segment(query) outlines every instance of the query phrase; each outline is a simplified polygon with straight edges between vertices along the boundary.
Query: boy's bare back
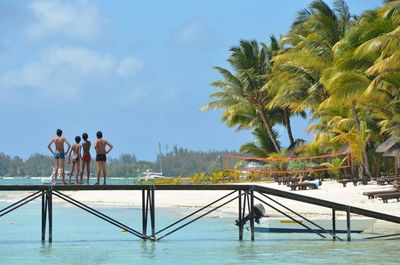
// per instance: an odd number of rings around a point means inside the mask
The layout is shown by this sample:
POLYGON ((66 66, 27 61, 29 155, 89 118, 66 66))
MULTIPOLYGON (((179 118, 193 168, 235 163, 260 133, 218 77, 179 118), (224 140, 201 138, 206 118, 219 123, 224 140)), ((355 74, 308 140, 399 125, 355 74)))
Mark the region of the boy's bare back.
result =
POLYGON ((58 137, 53 138, 52 142, 54 142, 56 149, 56 151, 63 152, 64 154, 64 147, 65 139, 64 137, 60 137, 56 136, 58 137))
POLYGON ((90 153, 90 151, 91 143, 88 141, 84 141, 82 144, 83 149, 83 153, 86 154, 90 153))
POLYGON ((80 155, 80 146, 81 148, 80 144, 73 144, 72 146, 73 154, 76 156, 80 155))
POLYGON ((98 154, 105 154, 107 153, 105 148, 108 144, 109 147, 111 145, 106 141, 108 140, 101 139, 97 139, 95 143, 95 147, 97 155, 98 154))

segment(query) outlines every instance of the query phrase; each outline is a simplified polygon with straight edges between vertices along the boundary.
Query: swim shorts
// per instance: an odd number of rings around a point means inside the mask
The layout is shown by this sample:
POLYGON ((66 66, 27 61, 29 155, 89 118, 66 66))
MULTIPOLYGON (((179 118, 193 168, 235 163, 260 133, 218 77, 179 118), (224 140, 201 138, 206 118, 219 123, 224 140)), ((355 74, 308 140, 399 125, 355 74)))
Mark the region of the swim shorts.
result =
POLYGON ((72 159, 73 162, 78 162, 80 160, 80 156, 78 154, 76 157, 75 155, 72 159))
POLYGON ((83 159, 84 162, 90 162, 91 160, 91 158, 90 153, 86 153, 88 154, 84 154, 83 159))
POLYGON ((96 161, 106 161, 106 154, 97 154, 96 157, 96 161))
POLYGON ((57 159, 65 159, 65 153, 64 152, 56 151, 54 155, 54 158, 57 159))

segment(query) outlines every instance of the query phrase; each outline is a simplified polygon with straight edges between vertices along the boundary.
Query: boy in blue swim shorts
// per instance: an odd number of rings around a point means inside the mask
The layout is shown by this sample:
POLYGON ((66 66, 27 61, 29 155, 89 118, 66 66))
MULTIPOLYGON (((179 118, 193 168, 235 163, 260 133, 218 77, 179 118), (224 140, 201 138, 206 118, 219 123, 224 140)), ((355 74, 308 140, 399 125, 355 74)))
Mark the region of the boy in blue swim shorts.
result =
POLYGON ((53 155, 54 155, 55 161, 55 165, 53 179, 53 183, 54 185, 57 181, 58 171, 60 167, 60 160, 61 162, 61 169, 62 183, 66 185, 65 178, 65 154, 69 152, 71 146, 68 142, 63 136, 62 138, 62 131, 61 129, 57 129, 56 133, 56 137, 53 138, 50 142, 48 146, 48 148, 53 155), (68 146, 67 150, 65 153, 64 147, 64 142, 68 146), (54 142, 55 148, 54 152, 51 147, 54 142))

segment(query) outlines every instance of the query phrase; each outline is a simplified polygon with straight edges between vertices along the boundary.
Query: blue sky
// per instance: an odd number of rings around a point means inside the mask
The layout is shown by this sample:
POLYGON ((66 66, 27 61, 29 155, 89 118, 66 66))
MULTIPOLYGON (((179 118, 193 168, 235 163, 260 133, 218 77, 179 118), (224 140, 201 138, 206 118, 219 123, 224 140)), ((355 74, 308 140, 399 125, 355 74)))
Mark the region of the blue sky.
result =
MULTIPOLYGON (((237 150, 241 144, 253 140, 250 132, 235 132, 220 121, 221 112, 217 111, 202 113, 198 110, 209 101, 209 96, 214 90, 208 85, 219 77, 212 67, 217 65, 227 67, 228 50, 242 39, 254 39, 265 42, 270 34, 280 35, 286 33, 298 10, 307 6, 310 1, 300 0, 288 0, 272 1, 260 0, 238 1, 229 0, 209 1, 186 1, 180 0, 160 1, 140 1, 122 0, 116 1, 94 0, 17 1, 3 0, 0 4, 0 118, 2 122, 0 134, 0 152, 27 158, 32 153, 48 153, 47 144, 58 128, 63 129, 65 137, 71 140, 86 131, 93 141, 96 130, 102 130, 105 138, 114 144, 113 157, 123 153, 134 153, 138 159, 154 160, 158 152, 158 143, 162 144, 162 152, 170 151, 174 145, 195 150, 237 150)), ((364 10, 374 8, 382 3, 378 0, 347 0, 353 14, 358 14, 364 10)), ((308 124, 305 120, 295 119, 293 123, 295 137, 310 139, 305 130, 308 124)), ((282 132, 281 143, 287 144, 287 137, 282 128, 277 129, 282 132)))

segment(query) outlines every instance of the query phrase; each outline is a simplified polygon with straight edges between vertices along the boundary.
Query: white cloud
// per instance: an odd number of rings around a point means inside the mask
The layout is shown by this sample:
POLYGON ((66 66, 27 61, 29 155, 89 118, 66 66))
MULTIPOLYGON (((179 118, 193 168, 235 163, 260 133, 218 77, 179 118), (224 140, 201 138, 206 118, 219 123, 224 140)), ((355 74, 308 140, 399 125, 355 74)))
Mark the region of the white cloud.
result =
POLYGON ((144 64, 136 58, 130 56, 123 59, 119 62, 109 55, 105 54, 101 54, 92 50, 78 47, 61 47, 44 52, 38 60, 27 63, 17 70, 11 70, 0 75, 0 89, 4 91, 18 88, 22 93, 24 88, 33 89, 43 96, 50 96, 59 95, 65 98, 73 98, 79 94, 103 85, 111 84, 121 75, 120 72, 125 75, 132 74, 144 64), (130 65, 134 68, 128 69, 130 65))
POLYGON ((32 25, 28 27, 27 32, 28 37, 32 40, 37 40, 51 35, 64 36, 75 39, 86 41, 97 37, 101 33, 102 20, 101 16, 96 6, 91 4, 86 1, 70 1, 64 2, 57 0, 36 0, 32 2, 31 8, 34 14, 35 21, 32 25))
POLYGON ((107 54, 103 55, 91 50, 83 48, 75 47, 67 47, 65 48, 60 48, 46 53, 42 56, 42 60, 50 65, 55 67, 65 65, 75 70, 79 71, 82 75, 99 74, 110 74, 115 66, 115 61, 111 56, 107 54))
POLYGON ((116 70, 117 74, 122 77, 126 78, 133 75, 134 74, 138 71, 143 68, 143 62, 131 56, 130 56, 123 59, 116 70))
POLYGON ((208 26, 205 19, 196 18, 189 21, 180 26, 172 35, 170 40, 170 44, 173 48, 180 49, 187 49, 206 50, 215 46, 218 45, 219 38, 216 32, 208 26))

